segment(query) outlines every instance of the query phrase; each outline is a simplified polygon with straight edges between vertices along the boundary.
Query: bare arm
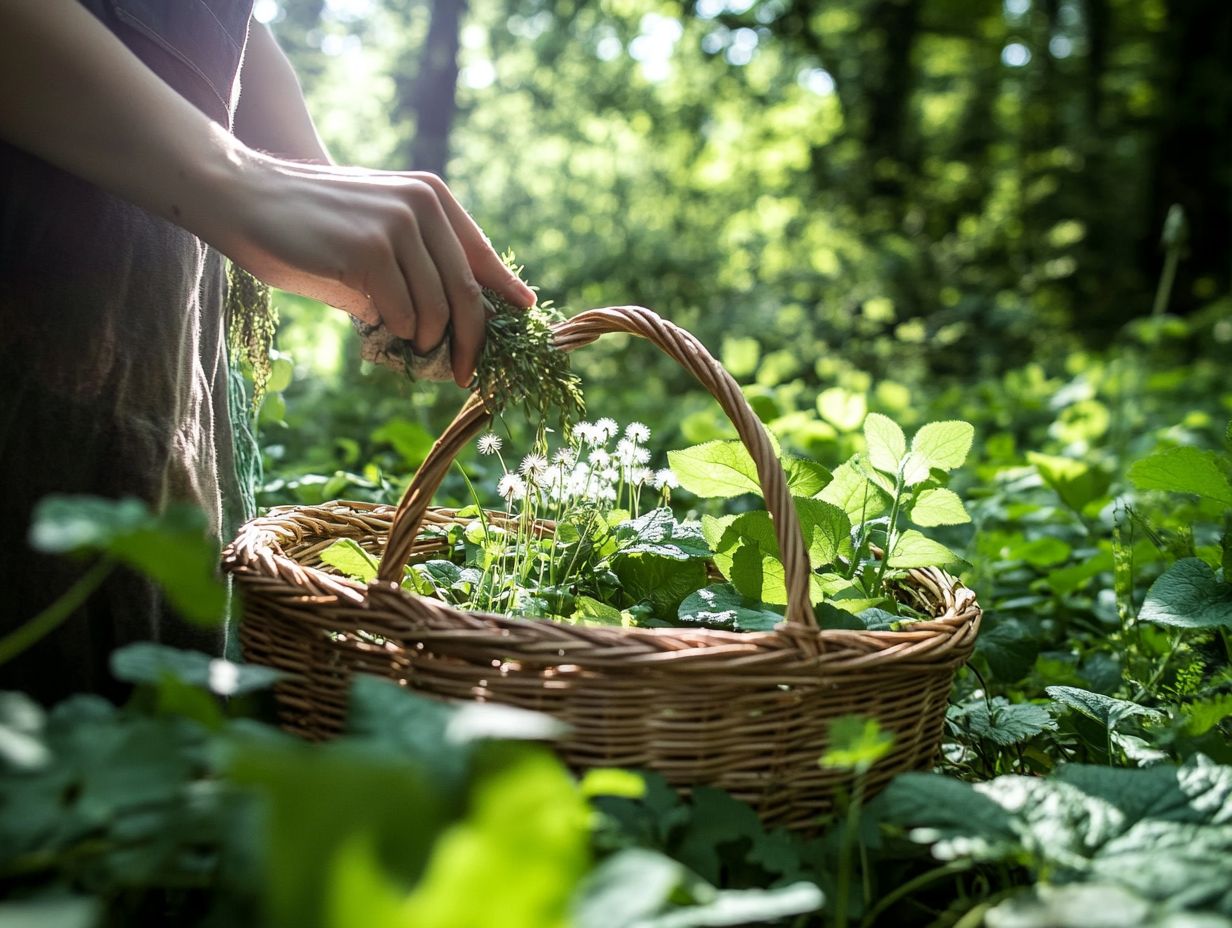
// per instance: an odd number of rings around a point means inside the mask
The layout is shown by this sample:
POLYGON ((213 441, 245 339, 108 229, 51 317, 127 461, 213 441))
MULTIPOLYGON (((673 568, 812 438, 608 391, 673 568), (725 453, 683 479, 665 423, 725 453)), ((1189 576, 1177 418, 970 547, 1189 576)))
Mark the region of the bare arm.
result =
POLYGON ((483 341, 484 317, 479 287, 492 287, 518 305, 531 305, 535 295, 506 270, 482 233, 440 179, 428 174, 379 172, 298 163, 261 154, 236 139, 173 91, 75 0, 0 0, 0 138, 184 227, 271 284, 330 303, 369 321, 379 320, 426 353, 452 328, 454 378, 460 385, 470 381, 483 341))
POLYGON ((235 116, 234 129, 237 137, 254 149, 291 160, 328 164, 333 162, 318 134, 305 104, 301 87, 292 67, 266 25, 252 22, 240 77, 241 91, 235 116))

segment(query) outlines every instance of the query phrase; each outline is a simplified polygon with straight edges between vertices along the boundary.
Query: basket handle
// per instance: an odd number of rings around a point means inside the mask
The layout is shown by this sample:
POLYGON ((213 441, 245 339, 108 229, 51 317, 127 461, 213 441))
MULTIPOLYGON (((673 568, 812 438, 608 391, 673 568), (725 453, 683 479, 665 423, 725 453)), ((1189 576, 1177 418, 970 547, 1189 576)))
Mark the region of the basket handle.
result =
MULTIPOLYGON (((809 598, 809 564, 801 530, 784 471, 764 429, 732 377, 693 335, 642 307, 630 306, 590 310, 553 326, 555 345, 566 352, 585 346, 606 333, 624 332, 647 339, 687 370, 718 400, 754 461, 766 506, 772 517, 784 566, 788 604, 785 617, 789 625, 812 631, 817 628, 809 598)), ((393 517, 378 576, 379 581, 397 582, 411 553, 422 519, 457 454, 489 425, 492 418, 475 392, 436 442, 409 485, 393 517)))

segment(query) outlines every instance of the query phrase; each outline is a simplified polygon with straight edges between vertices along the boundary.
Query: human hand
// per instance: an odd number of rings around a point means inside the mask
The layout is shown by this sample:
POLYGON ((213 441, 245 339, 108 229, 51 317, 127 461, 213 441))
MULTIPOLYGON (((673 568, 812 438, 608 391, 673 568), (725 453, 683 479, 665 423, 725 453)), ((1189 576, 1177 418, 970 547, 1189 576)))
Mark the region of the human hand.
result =
POLYGON ((427 355, 450 333, 452 374, 459 387, 472 383, 485 335, 486 315, 481 293, 486 286, 516 306, 529 307, 536 295, 504 264, 482 232, 439 177, 430 174, 385 172, 283 161, 247 151, 237 158, 238 176, 224 195, 233 212, 208 239, 244 268, 271 285, 326 302, 370 324, 382 323, 394 334, 412 343, 417 354, 427 355))

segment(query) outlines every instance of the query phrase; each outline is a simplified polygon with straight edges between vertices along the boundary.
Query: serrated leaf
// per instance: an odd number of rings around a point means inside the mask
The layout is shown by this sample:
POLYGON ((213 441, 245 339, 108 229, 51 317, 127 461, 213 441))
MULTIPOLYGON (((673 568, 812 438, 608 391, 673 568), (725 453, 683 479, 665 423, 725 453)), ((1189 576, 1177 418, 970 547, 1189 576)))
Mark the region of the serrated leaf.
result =
POLYGON ((815 461, 785 455, 782 462, 786 472, 788 489, 793 496, 802 497, 816 496, 832 479, 832 474, 829 469, 815 461))
POLYGON ((1026 703, 1011 704, 1003 697, 996 697, 988 702, 980 698, 960 707, 953 707, 947 715, 948 719, 973 736, 1003 747, 1012 746, 1046 731, 1055 731, 1058 727, 1055 718, 1042 706, 1026 703))
POLYGON ((948 548, 914 530, 905 530, 896 540, 888 558, 888 567, 903 569, 925 567, 967 566, 966 562, 948 548))
POLYGON ((974 428, 970 423, 956 420, 929 423, 920 428, 913 437, 910 450, 922 456, 930 466, 946 471, 959 467, 964 463, 972 445, 974 436, 974 428))
POLYGON ((1017 619, 998 616, 982 627, 976 642, 976 653, 985 659, 995 678, 1003 684, 1014 683, 1023 678, 1031 670, 1041 649, 1041 642, 1024 623, 1017 619))
POLYGON ((1129 468, 1128 475, 1131 482, 1140 489, 1190 493, 1232 506, 1232 485, 1212 452, 1186 446, 1182 446, 1157 452, 1136 462, 1129 468))
POLYGON ((864 433, 870 465, 885 473, 897 476, 900 464, 907 451, 906 438, 902 430, 894 421, 883 415, 871 412, 864 421, 864 433))
POLYGON ((834 472, 832 480, 816 497, 837 506, 846 512, 852 524, 861 523, 885 514, 890 506, 891 500, 886 492, 863 475, 849 460, 838 467, 834 472))
POLYGON ((657 617, 666 621, 675 619, 680 603, 690 594, 707 584, 707 569, 704 561, 697 559, 680 560, 652 554, 633 554, 613 557, 612 566, 627 594, 635 600, 643 600, 650 603, 657 617))
POLYGON ((850 547, 851 522, 847 515, 840 507, 820 499, 797 498, 794 502, 812 567, 817 568, 834 562, 842 551, 850 547))
POLYGON ((909 513, 909 517, 915 524, 925 527, 966 524, 971 521, 963 503, 956 493, 946 488, 936 488, 922 491, 917 498, 909 513))
POLYGON ((925 482, 931 477, 931 466, 929 460, 923 455, 915 451, 911 451, 906 454, 902 463, 902 473, 903 485, 907 487, 913 487, 925 482))
POLYGON ((1136 716, 1155 719, 1162 718, 1162 713, 1134 702, 1123 700, 1078 688, 1066 686, 1049 686, 1044 689, 1048 695, 1059 703, 1077 711, 1109 728, 1115 728, 1118 722, 1125 718, 1136 716))
POLYGON ((711 441, 687 449, 668 451, 669 466, 685 490, 701 498, 729 498, 749 493, 762 494, 755 463, 740 441, 711 441))
POLYGON ((631 554, 642 553, 654 554, 680 560, 691 558, 709 558, 711 552, 699 523, 680 523, 676 521, 671 510, 667 508, 656 508, 637 518, 619 523, 614 530, 621 553, 631 554))
POLYGON ((1141 621, 1185 628, 1201 628, 1232 627, 1232 584, 1218 580, 1213 569, 1199 558, 1185 558, 1175 563, 1150 586, 1139 615, 1141 621))
POLYGON ((337 569, 343 575, 364 583, 367 583, 376 578, 379 567, 377 561, 354 540, 347 538, 340 538, 323 550, 319 556, 322 562, 337 569))

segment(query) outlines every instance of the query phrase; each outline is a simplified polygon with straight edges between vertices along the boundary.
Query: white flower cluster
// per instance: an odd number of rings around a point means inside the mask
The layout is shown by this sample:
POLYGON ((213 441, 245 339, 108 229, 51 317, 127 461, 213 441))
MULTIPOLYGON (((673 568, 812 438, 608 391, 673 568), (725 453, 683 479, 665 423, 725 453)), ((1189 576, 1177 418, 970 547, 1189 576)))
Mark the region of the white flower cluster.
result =
MULTIPOLYGON (((574 427, 570 445, 557 451, 551 458, 536 451, 525 456, 516 471, 505 473, 498 483, 497 490, 501 497, 510 502, 524 499, 531 491, 537 491, 553 503, 565 507, 584 500, 618 506, 627 491, 632 501, 643 487, 651 486, 660 491, 679 486, 675 476, 668 468, 654 471, 649 468, 651 454, 645 444, 650 438, 650 428, 639 422, 630 423, 621 433, 619 425, 611 418, 603 418, 593 423, 583 421, 574 427)), ((499 452, 501 440, 492 432, 479 438, 479 450, 485 454, 499 452)))

